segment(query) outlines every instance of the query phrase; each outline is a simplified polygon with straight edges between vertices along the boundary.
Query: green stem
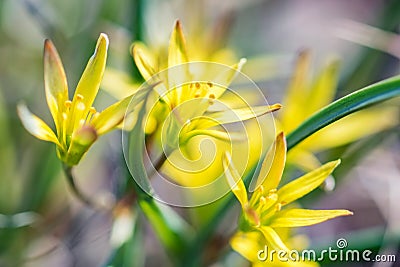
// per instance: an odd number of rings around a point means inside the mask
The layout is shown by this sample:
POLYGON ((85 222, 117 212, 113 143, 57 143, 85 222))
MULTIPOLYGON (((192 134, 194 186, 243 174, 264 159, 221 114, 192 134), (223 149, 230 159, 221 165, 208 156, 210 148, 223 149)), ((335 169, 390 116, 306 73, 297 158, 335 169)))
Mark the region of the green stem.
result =
POLYGON ((63 168, 69 187, 72 191, 76 198, 80 200, 82 203, 91 208, 96 210, 105 211, 109 211, 112 209, 111 208, 99 203, 94 202, 94 201, 83 193, 77 186, 74 179, 72 172, 73 167, 63 164, 63 168))
MULTIPOLYGON (((132 175, 135 179, 134 188, 138 196, 138 203, 140 207, 149 221, 157 235, 169 254, 175 259, 179 258, 182 252, 187 246, 192 235, 191 229, 183 219, 170 207, 160 203, 156 200, 153 197, 155 193, 149 181, 149 178, 143 163, 144 159, 145 144, 143 121, 146 114, 146 100, 145 100, 139 112, 137 121, 133 129, 129 134, 128 139, 129 146, 133 148, 130 153, 125 154, 128 165, 132 175)), ((159 165, 161 166, 164 160, 161 160, 159 165)))

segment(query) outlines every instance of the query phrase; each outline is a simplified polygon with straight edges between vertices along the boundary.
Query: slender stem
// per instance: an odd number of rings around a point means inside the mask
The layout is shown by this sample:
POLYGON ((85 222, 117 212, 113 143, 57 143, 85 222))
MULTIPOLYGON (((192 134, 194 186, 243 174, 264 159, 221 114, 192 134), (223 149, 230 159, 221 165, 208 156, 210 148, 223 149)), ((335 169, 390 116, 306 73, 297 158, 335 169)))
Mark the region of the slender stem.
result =
POLYGON ((160 169, 163 165, 167 159, 167 157, 166 153, 162 152, 162 154, 160 156, 154 164, 154 169, 157 171, 161 170, 160 169))
POLYGON ((159 171, 167 159, 167 158, 169 155, 169 154, 162 152, 162 153, 152 166, 148 172, 147 176, 150 178, 157 172, 159 172, 159 171))
POLYGON ((63 169, 67 179, 68 184, 73 193, 77 199, 79 199, 82 203, 91 208, 97 210, 106 211, 110 211, 111 209, 112 208, 106 206, 106 205, 98 203, 94 201, 83 193, 77 186, 74 179, 72 172, 73 167, 67 165, 63 165, 63 169))

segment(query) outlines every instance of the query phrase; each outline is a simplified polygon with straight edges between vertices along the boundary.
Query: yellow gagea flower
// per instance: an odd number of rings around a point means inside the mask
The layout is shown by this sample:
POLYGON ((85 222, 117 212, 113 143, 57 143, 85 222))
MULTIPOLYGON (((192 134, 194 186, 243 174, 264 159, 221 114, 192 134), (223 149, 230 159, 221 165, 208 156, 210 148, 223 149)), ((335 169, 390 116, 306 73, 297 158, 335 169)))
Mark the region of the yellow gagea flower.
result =
MULTIPOLYGON (((151 129, 155 129, 149 123, 163 122, 168 114, 170 114, 173 110, 175 121, 171 123, 179 123, 176 128, 181 134, 180 140, 181 144, 186 143, 189 138, 198 135, 207 135, 221 139, 226 139, 230 138, 222 132, 208 129, 216 125, 210 121, 212 120, 220 125, 234 122, 247 120, 275 110, 279 109, 281 105, 265 106, 250 108, 231 109, 226 112, 220 112, 208 113, 208 119, 202 119, 204 114, 210 106, 224 94, 227 88, 240 70, 245 61, 243 58, 239 63, 220 73, 215 73, 215 79, 219 82, 192 82, 193 73, 189 70, 189 66, 184 64, 192 62, 187 50, 185 37, 184 37, 181 24, 178 19, 175 24, 170 40, 168 51, 167 66, 162 62, 160 58, 156 58, 144 44, 137 42, 132 47, 132 53, 135 62, 141 74, 145 80, 148 80, 165 68, 168 68, 167 73, 162 85, 160 85, 155 88, 162 100, 155 107, 146 126, 147 132, 151 129), (193 118, 199 118, 187 124, 184 123, 193 118), (189 101, 194 101, 190 104, 184 105, 189 101), (222 119, 229 118, 225 121, 222 119), (232 119, 236 116, 236 120, 232 119), (184 127, 181 132, 182 125, 184 127)), ((170 135, 176 136, 174 132, 170 135)))
MULTIPOLYGON (((332 61, 318 74, 314 80, 310 81, 311 59, 310 52, 305 50, 301 52, 298 58, 293 76, 284 97, 282 102, 285 107, 277 116, 278 120, 277 124, 286 133, 291 132, 309 117, 320 109, 330 104, 334 100, 337 86, 338 74, 338 61, 332 61)), ((288 162, 294 163, 305 170, 311 170, 321 165, 317 158, 312 154, 328 149, 344 145, 392 126, 397 123, 398 113, 397 108, 388 106, 381 106, 376 108, 360 111, 338 121, 322 129, 308 138, 291 150, 288 156, 288 162), (366 127, 366 125, 371 125, 371 127, 366 127)))
MULTIPOLYGON (((196 68, 190 68, 193 63, 191 54, 188 50, 180 21, 176 21, 171 35, 166 63, 142 43, 135 43, 132 47, 132 55, 139 70, 145 80, 160 76, 161 83, 155 87, 158 100, 151 111, 146 123, 146 132, 161 140, 161 125, 167 125, 166 135, 162 136, 162 143, 168 145, 167 151, 178 151, 183 152, 184 156, 194 161, 201 157, 198 147, 201 138, 211 137, 215 140, 216 153, 215 157, 219 158, 226 151, 228 142, 237 140, 237 136, 233 133, 227 133, 222 129, 224 124, 245 121, 249 120, 280 108, 279 103, 271 106, 265 105, 251 107, 246 103, 223 99, 228 92, 227 88, 239 72, 245 60, 241 60, 236 64, 230 67, 205 62, 193 66, 201 68, 208 67, 200 71, 196 68), (208 80, 196 77, 199 73, 210 79, 208 80), (220 101, 227 105, 219 110, 220 101)), ((200 171, 188 173, 172 166, 164 168, 166 174, 176 180, 180 185, 197 186, 207 184, 217 176, 223 173, 221 164, 216 161, 200 171)), ((260 139, 261 134, 251 131, 248 138, 253 138, 250 143, 251 155, 260 155, 260 139)), ((171 162, 178 162, 182 164, 188 161, 176 153, 168 157, 167 165, 171 162)), ((246 151, 242 162, 252 164, 258 157, 248 160, 246 151)), ((196 169, 192 162, 191 170, 196 169)), ((199 167, 201 162, 197 160, 199 167)), ((191 52, 196 54, 196 50, 191 52)))
POLYGON ((82 157, 99 136, 115 128, 123 120, 126 109, 131 99, 130 96, 110 106, 101 112, 97 112, 92 105, 98 91, 105 67, 108 47, 108 37, 104 34, 100 34, 94 54, 90 59, 85 69, 77 86, 73 99, 69 101, 67 82, 63 66, 59 56, 53 44, 50 40, 46 40, 44 46, 44 83, 47 103, 55 125, 56 133, 44 122, 39 118, 31 113, 24 104, 18 105, 18 114, 25 128, 33 135, 39 139, 55 143, 57 148, 57 154, 61 161, 70 166, 78 164, 82 157))
POLYGON ((239 231, 232 240, 231 244, 234 249, 250 260, 255 260, 248 255, 257 256, 257 251, 249 251, 258 246, 260 234, 264 237, 264 243, 270 249, 288 251, 287 243, 278 233, 281 229, 314 225, 339 216, 353 215, 351 211, 345 210, 314 210, 294 208, 287 206, 307 194, 322 184, 328 176, 340 162, 339 160, 328 163, 313 171, 282 186, 279 186, 285 165, 286 155, 286 146, 284 134, 280 133, 263 161, 257 181, 258 187, 249 199, 244 183, 233 165, 229 154, 227 153, 223 161, 226 177, 233 192, 239 201, 242 207, 242 214, 239 220, 239 231), (249 246, 244 246, 241 242, 245 236, 248 240, 246 241, 254 245, 249 246))

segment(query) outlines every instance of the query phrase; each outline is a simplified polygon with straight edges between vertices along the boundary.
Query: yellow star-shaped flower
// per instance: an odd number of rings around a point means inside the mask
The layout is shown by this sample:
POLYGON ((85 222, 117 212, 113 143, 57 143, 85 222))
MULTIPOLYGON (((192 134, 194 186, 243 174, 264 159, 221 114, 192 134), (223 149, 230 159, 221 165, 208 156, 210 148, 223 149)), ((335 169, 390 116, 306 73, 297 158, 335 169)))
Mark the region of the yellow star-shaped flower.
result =
MULTIPOLYGON (((285 164, 286 158, 286 144, 284 134, 280 133, 277 137, 272 147, 267 154, 260 169, 260 173, 257 179, 257 188, 249 200, 248 196, 244 183, 233 165, 229 154, 227 152, 223 162, 227 180, 233 192, 241 204, 243 212, 239 220, 239 228, 242 233, 256 232, 261 233, 270 249, 289 251, 288 248, 275 229, 307 226, 317 224, 336 217, 341 216, 352 215, 352 212, 345 210, 314 210, 294 208, 288 208, 288 205, 307 194, 322 184, 328 176, 340 162, 340 160, 330 162, 317 169, 302 176, 285 185, 279 187, 285 164)), ((254 252, 242 251, 244 247, 234 242, 232 246, 245 256, 254 252)))
POLYGON ((100 33, 94 54, 90 59, 85 69, 77 86, 73 99, 69 100, 68 93, 68 89, 66 77, 62 63, 54 45, 50 40, 46 40, 44 47, 44 83, 47 103, 54 121, 56 133, 44 122, 39 118, 31 113, 24 104, 18 105, 18 114, 25 128, 33 135, 39 139, 52 142, 56 144, 58 157, 66 164, 70 166, 78 164, 82 157, 99 136, 104 134, 115 128, 123 119, 127 108, 130 102, 131 98, 130 96, 110 106, 101 112, 97 112, 92 105, 99 89, 106 63, 108 44, 109 43, 107 35, 100 33))

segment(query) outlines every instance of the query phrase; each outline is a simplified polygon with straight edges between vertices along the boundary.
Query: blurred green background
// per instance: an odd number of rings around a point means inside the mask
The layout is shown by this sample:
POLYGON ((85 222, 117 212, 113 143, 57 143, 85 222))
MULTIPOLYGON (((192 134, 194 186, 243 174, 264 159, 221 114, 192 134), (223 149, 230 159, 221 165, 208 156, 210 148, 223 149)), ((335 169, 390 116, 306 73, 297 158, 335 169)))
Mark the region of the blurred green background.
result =
MULTIPOLYGON (((289 0, 216 1, 106 0, 0 0, 0 6, 0 266, 108 266, 171 266, 160 245, 138 211, 128 211, 130 218, 137 219, 136 227, 129 230, 133 236, 125 251, 109 241, 115 222, 112 215, 99 213, 85 207, 74 198, 67 186, 53 145, 35 139, 22 126, 16 114, 16 104, 23 100, 37 114, 47 122, 52 120, 45 101, 43 81, 43 43, 46 38, 52 39, 64 64, 71 94, 95 45, 99 32, 109 34, 110 44, 107 66, 128 73, 137 83, 141 81, 128 49, 134 40, 141 40, 153 47, 166 47, 173 23, 179 17, 182 21, 187 35, 209 29, 221 21, 228 24, 224 32, 224 45, 232 47, 237 56, 249 58, 249 62, 243 72, 255 80, 272 103, 281 100, 299 50, 305 48, 311 49, 316 70, 332 55, 342 60, 337 98, 371 83, 399 73, 400 39, 398 34, 400 23, 400 1, 333 1, 289 0), (371 25, 386 32, 367 31, 354 22, 371 25)), ((399 258, 400 232, 400 158, 399 125, 397 120, 396 126, 348 145, 318 154, 323 162, 341 156, 343 163, 334 174, 337 179, 337 189, 327 194, 315 194, 303 200, 305 205, 321 208, 348 208, 356 213, 352 218, 340 219, 302 230, 311 236, 311 246, 322 248, 334 244, 337 236, 346 236, 350 246, 362 249, 370 248, 379 253, 394 254, 399 258)), ((120 132, 112 132, 96 143, 77 170, 77 183, 88 196, 100 191, 118 199, 126 186, 131 183, 121 162, 120 132)), ((228 250, 227 256, 221 257, 221 266, 242 266, 243 261, 236 261, 239 256, 228 250)), ((96 103, 100 107, 115 100, 110 94, 101 91, 96 103)), ((377 263, 357 263, 353 266, 384 266, 377 263)), ((398 100, 380 105, 400 106, 398 100)), ((232 229, 231 221, 226 221, 227 229, 232 229)), ((220 235, 228 234, 221 229, 220 235)))

